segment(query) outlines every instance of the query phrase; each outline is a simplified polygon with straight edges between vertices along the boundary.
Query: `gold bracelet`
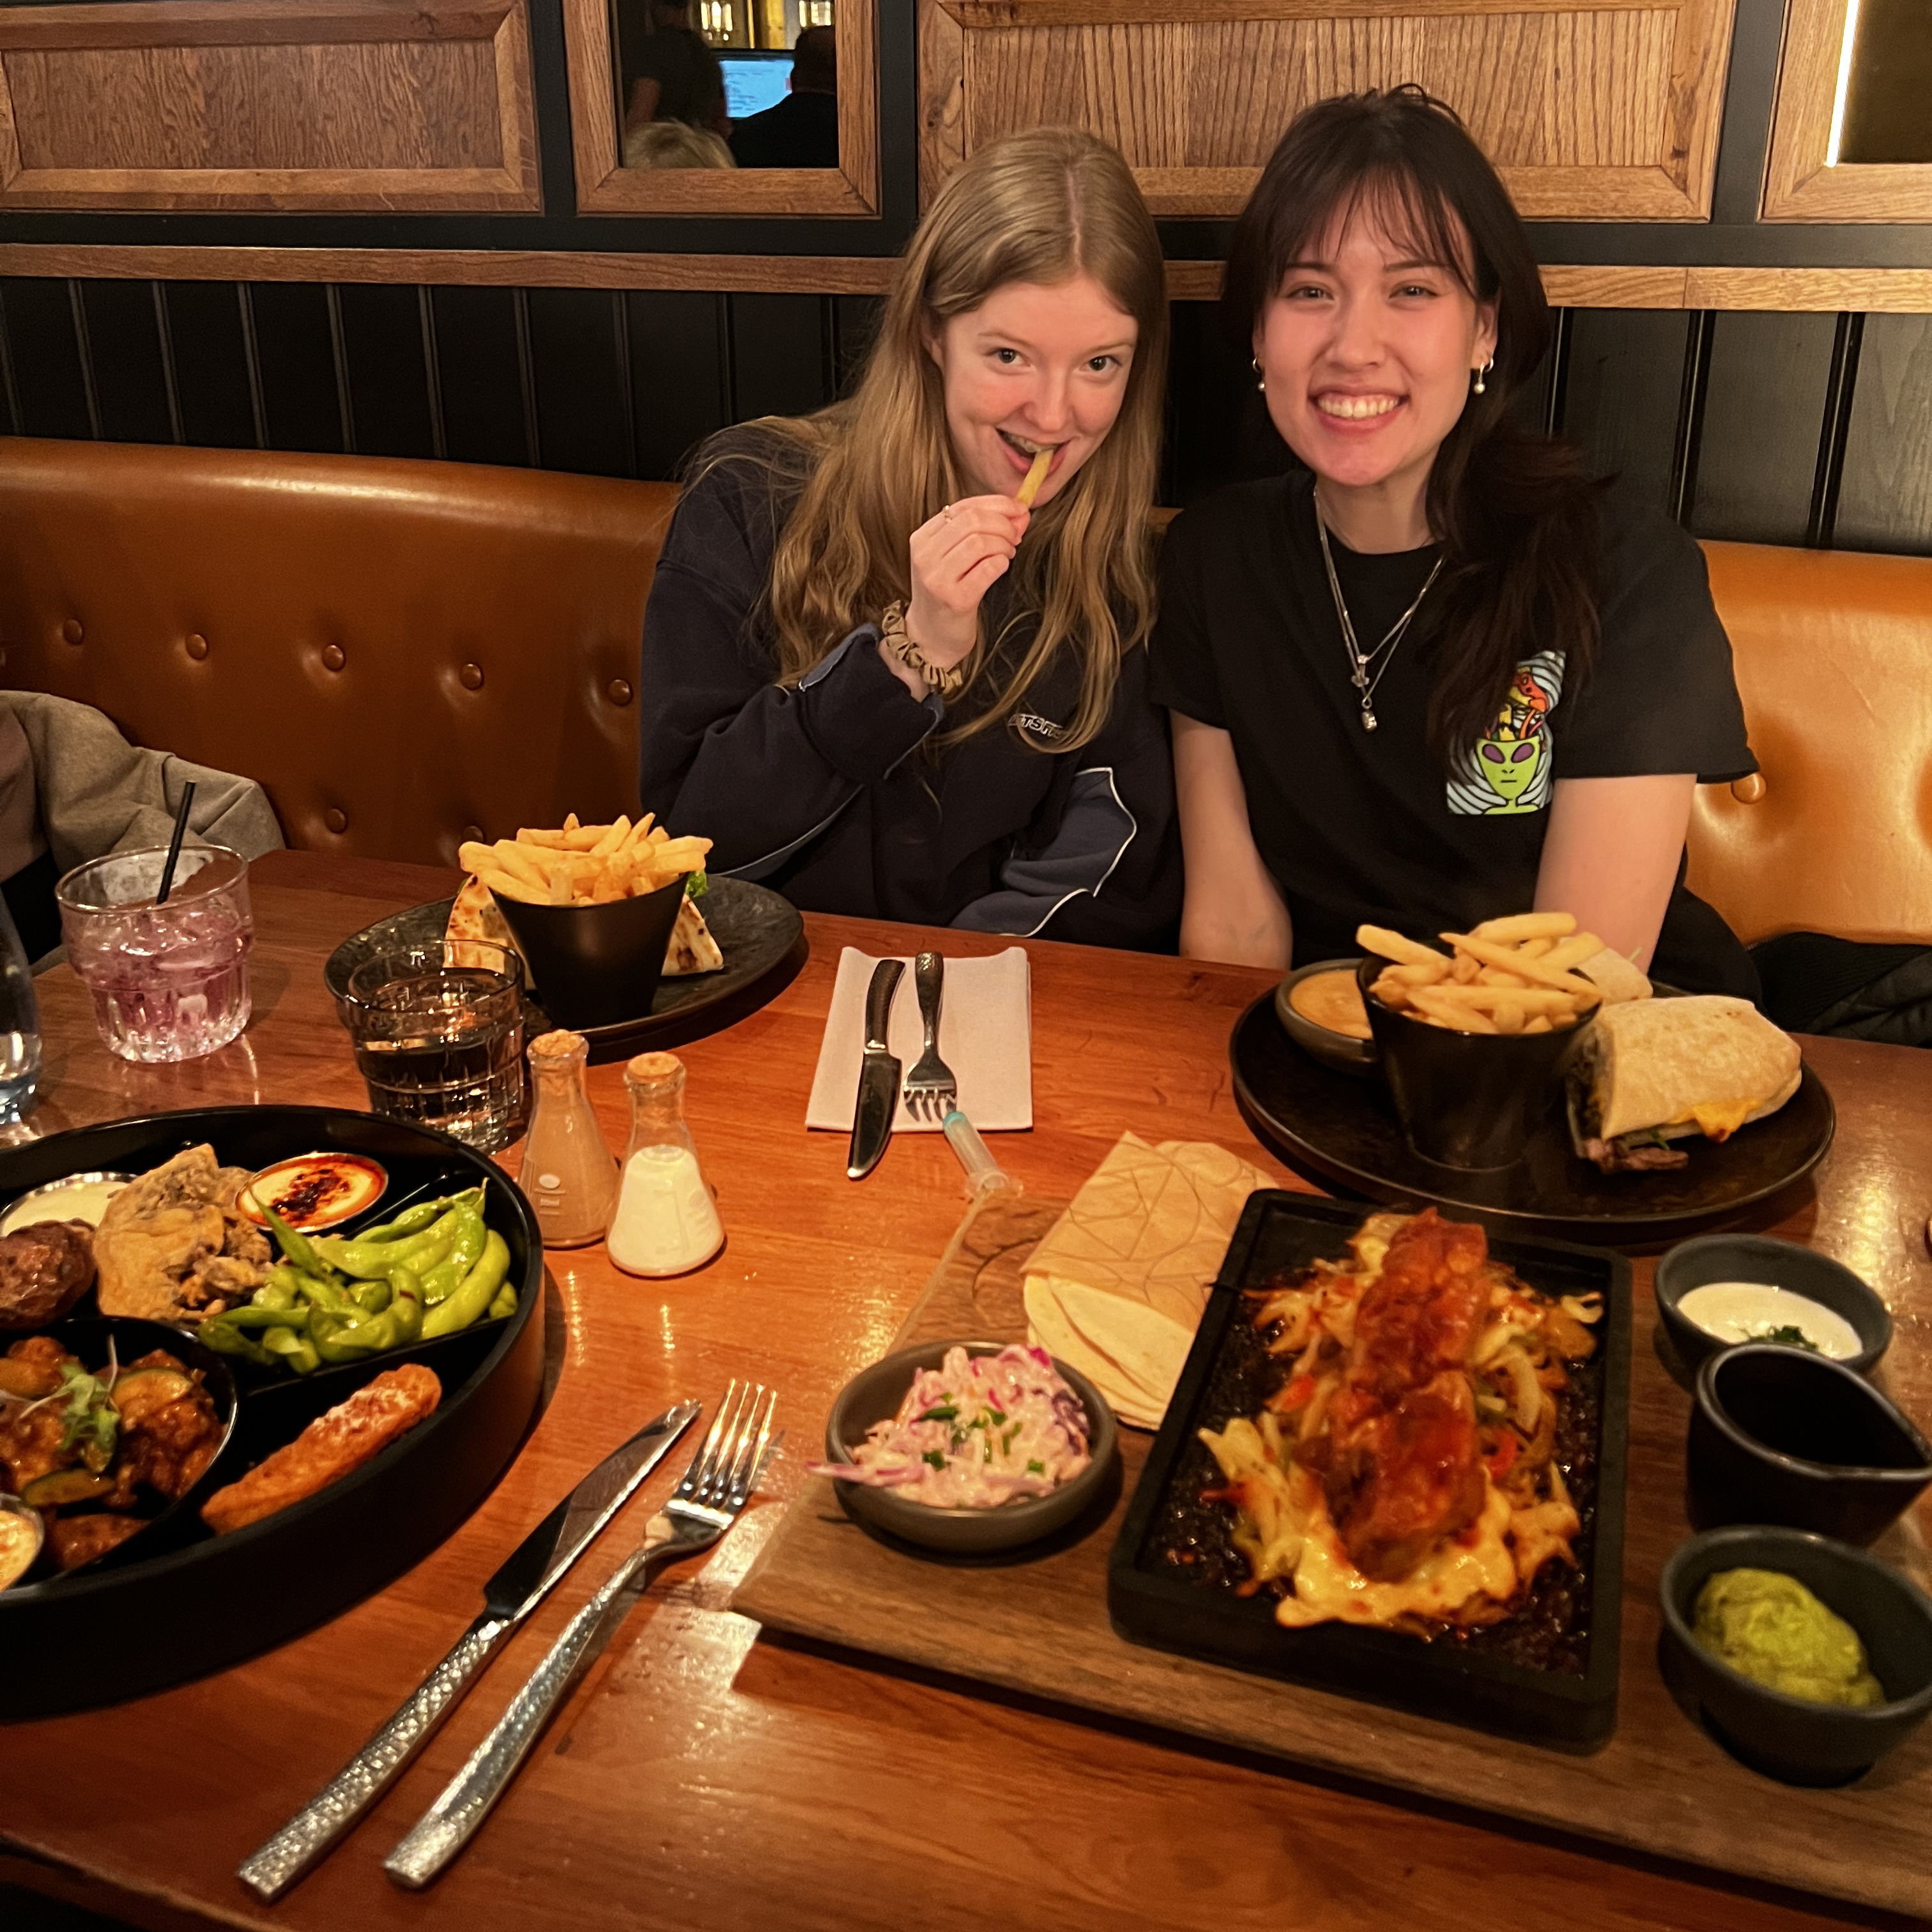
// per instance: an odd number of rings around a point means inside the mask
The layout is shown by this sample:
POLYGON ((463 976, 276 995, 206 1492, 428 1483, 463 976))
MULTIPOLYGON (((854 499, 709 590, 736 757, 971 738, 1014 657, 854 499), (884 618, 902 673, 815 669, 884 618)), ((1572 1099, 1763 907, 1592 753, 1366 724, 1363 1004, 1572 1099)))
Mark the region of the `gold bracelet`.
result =
POLYGON ((888 652, 921 676, 928 686, 948 698, 962 687, 965 678, 958 667, 941 667, 931 663, 907 632, 904 604, 894 602, 884 612, 880 622, 883 641, 888 652))

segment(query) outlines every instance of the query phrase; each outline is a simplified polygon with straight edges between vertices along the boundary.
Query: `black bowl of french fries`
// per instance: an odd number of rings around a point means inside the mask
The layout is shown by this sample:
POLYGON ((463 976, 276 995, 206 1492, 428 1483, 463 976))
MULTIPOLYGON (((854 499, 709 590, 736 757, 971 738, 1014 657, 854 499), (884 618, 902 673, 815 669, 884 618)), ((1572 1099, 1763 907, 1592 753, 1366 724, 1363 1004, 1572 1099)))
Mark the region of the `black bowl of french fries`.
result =
POLYGON ((646 814, 634 824, 622 818, 608 826, 579 826, 573 820, 555 832, 526 832, 489 847, 471 842, 460 848, 459 862, 493 898, 528 968, 536 994, 554 1024, 578 1030, 636 1019, 650 1013, 664 970, 667 952, 692 874, 702 869, 709 839, 671 837, 646 814))
POLYGON ((1506 1168, 1517 1160, 1560 1096, 1563 1067, 1604 995, 1575 966, 1604 950, 1594 935, 1577 933, 1568 914, 1530 914, 1485 922, 1467 934, 1442 934, 1448 952, 1382 928, 1364 925, 1357 935, 1366 952, 1357 974, 1379 1062, 1409 1148, 1423 1158, 1456 1169, 1485 1171, 1506 1168))

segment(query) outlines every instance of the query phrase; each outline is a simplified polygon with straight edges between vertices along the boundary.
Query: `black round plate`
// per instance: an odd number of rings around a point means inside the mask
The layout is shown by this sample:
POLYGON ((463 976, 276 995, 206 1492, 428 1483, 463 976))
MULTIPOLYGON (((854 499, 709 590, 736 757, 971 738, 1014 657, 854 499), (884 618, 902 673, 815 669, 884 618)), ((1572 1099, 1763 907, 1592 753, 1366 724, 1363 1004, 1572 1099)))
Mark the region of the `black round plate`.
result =
POLYGON ((363 1154, 381 1161, 400 1193, 433 1181, 458 1187, 490 1178, 486 1219, 508 1241, 520 1306, 511 1318, 352 1366, 251 1388, 242 1378, 232 1436, 196 1498, 280 1447, 382 1367, 410 1359, 434 1366, 444 1388, 436 1412, 368 1462, 302 1502, 244 1528, 216 1538, 197 1521, 180 1524, 182 1545, 136 1560, 156 1531, 133 1538, 124 1564, 91 1566, 63 1580, 0 1592, 0 1655, 32 1662, 9 1672, 0 1720, 40 1717, 118 1701, 199 1676, 286 1641, 388 1583, 441 1543, 492 1488, 520 1447, 541 1396, 544 1351, 542 1238, 525 1197, 494 1163, 440 1134, 364 1114, 312 1107, 255 1106, 190 1111, 74 1130, 0 1152, 0 1202, 66 1173, 106 1168, 139 1173, 204 1140, 223 1162, 255 1170, 290 1154, 325 1148, 363 1154))
POLYGON ((1275 1014, 1272 992, 1253 1002, 1235 1024, 1229 1044, 1237 1102, 1258 1136, 1292 1165, 1358 1196, 1393 1205, 1425 1202, 1468 1212, 1496 1229, 1614 1246, 1647 1246, 1737 1218, 1808 1174, 1831 1147, 1836 1120, 1828 1090, 1808 1064, 1797 1092, 1783 1108, 1720 1144, 1694 1136, 1677 1143, 1689 1154, 1688 1166, 1676 1171, 1604 1174, 1574 1154, 1560 1106, 1532 1138, 1522 1160, 1502 1171, 1470 1174, 1416 1156, 1405 1142, 1384 1084, 1323 1068, 1289 1040, 1275 1014))
MULTIPOLYGON (((724 968, 711 974, 664 978, 660 982, 649 1013, 636 1018, 578 1030, 589 1042, 592 1061, 601 1064, 640 1051, 669 1047, 723 1030, 768 1004, 802 969, 809 951, 799 911, 779 894, 748 882, 716 876, 700 902, 705 921, 724 956, 724 968)), ((324 966, 326 984, 339 1004, 356 965, 388 948, 442 938, 453 900, 447 898, 416 906, 376 922, 341 941, 324 966)), ((527 1034, 548 1028, 538 988, 527 1034)))

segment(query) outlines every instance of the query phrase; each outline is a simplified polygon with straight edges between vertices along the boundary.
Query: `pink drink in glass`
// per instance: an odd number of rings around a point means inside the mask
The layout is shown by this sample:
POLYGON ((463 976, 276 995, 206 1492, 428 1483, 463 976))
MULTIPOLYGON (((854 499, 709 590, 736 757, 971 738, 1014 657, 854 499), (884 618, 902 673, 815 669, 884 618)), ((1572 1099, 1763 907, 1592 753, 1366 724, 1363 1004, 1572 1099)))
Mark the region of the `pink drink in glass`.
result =
POLYGON ((176 1062, 212 1053, 240 1034, 251 1012, 246 964, 254 937, 244 860, 225 848, 185 847, 167 903, 154 903, 166 852, 157 850, 112 855, 68 874, 57 889, 69 962, 92 994, 98 1028, 109 1048, 124 1058, 143 1062, 176 1062))

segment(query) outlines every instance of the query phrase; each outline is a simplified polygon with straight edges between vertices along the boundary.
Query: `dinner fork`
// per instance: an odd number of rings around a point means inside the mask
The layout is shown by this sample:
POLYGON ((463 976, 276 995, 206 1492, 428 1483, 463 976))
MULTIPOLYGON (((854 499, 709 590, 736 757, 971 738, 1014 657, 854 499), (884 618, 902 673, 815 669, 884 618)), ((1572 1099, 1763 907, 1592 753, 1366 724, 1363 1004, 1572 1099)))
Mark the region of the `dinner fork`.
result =
POLYGON ((384 1870, 398 1884, 411 1889, 424 1888, 460 1852, 486 1818, 546 1726, 660 1568, 716 1544, 741 1513, 761 1475, 771 1444, 776 1392, 734 1381, 722 1400, 710 1431, 664 1510, 652 1516, 639 1546, 573 1619, 463 1768, 386 1860, 384 1870))
POLYGON ((956 1077, 939 1055, 938 1041, 940 1016, 944 962, 938 952, 922 951, 916 956, 915 982, 924 1029, 923 1053, 904 1082, 903 1100, 909 1117, 940 1122, 954 1108, 958 1094, 956 1077))

